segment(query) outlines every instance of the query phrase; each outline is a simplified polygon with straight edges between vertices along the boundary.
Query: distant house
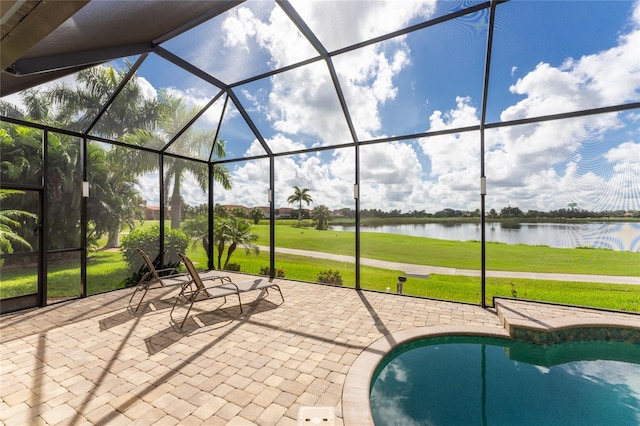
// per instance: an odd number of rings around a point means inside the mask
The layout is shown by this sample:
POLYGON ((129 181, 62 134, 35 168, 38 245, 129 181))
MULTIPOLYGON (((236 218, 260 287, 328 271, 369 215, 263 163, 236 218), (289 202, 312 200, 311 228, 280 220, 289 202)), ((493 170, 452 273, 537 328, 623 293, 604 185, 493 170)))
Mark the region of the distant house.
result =
POLYGON ((277 218, 290 218, 295 216, 295 212, 294 209, 287 207, 282 207, 278 209, 279 211, 277 218))
MULTIPOLYGON (((144 219, 147 220, 159 220, 160 218, 160 206, 146 206, 144 214, 144 219)), ((171 211, 169 207, 168 207, 166 208, 165 209, 165 217, 169 216, 170 211, 171 211)))

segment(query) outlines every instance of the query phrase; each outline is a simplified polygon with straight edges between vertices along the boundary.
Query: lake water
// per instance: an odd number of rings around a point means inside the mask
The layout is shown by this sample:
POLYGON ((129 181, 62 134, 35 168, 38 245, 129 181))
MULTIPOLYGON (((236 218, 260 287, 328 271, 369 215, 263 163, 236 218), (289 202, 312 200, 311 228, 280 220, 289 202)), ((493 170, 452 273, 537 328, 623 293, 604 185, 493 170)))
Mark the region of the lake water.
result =
MULTIPOLYGON (((498 222, 486 223, 486 240, 510 244, 542 245, 561 248, 589 247, 598 248, 606 248, 618 251, 627 251, 636 252, 640 251, 640 223, 584 223, 576 224, 554 223, 535 223, 505 224, 498 222)), ((380 232, 458 241, 481 240, 481 225, 468 223, 449 224, 433 223, 421 224, 388 225, 374 226, 361 226, 361 232, 380 232)), ((332 225, 331 229, 339 231, 354 231, 355 226, 340 226, 332 225)))

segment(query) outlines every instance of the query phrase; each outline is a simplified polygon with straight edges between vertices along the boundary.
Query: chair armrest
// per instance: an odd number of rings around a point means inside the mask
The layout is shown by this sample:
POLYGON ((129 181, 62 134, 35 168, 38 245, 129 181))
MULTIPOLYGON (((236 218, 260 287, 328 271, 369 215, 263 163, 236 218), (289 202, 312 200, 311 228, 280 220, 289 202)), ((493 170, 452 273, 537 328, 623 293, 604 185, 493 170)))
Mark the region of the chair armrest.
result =
POLYGON ((174 267, 170 268, 158 269, 155 271, 159 274, 167 271, 171 271, 175 272, 175 274, 185 275, 187 273, 180 273, 178 269, 174 267))
POLYGON ((213 289, 217 287, 223 287, 228 285, 229 284, 233 285, 238 293, 240 293, 239 287, 234 283, 233 283, 229 277, 225 276, 214 276, 216 277, 211 277, 205 280, 204 282, 212 282, 212 285, 205 286, 205 289, 213 289), (216 283, 216 280, 219 280, 219 283, 216 283))

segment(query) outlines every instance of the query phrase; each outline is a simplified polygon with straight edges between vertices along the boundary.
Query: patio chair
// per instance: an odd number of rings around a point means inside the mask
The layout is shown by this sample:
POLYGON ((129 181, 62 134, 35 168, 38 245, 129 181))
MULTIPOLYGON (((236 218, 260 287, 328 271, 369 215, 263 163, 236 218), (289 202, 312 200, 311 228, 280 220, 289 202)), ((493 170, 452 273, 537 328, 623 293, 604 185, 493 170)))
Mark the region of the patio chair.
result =
POLYGON ((190 284, 191 279, 188 273, 180 273, 177 268, 173 267, 172 268, 156 269, 146 252, 138 248, 137 251, 143 259, 146 267, 147 271, 141 278, 136 287, 130 299, 129 304, 133 301, 134 296, 139 292, 143 292, 142 296, 135 309, 136 313, 148 291, 153 288, 173 286, 185 286, 190 284))
MULTIPOLYGON (((212 277, 198 273, 190 259, 184 253, 179 255, 191 276, 195 289, 187 290, 186 285, 183 289, 174 304, 174 309, 181 298, 190 304, 189 308, 180 326, 182 328, 185 321, 188 316, 193 305, 198 300, 205 300, 223 296, 226 304, 226 296, 236 294, 238 297, 240 312, 243 313, 242 303, 240 293, 259 290, 268 294, 268 289, 273 288, 277 289, 284 303, 284 298, 280 287, 275 283, 269 280, 260 278, 246 281, 234 282, 228 277, 212 277), (208 286, 204 285, 209 281, 214 285, 208 286), (204 298, 198 299, 203 294, 204 298)), ((174 312, 172 308, 171 314, 174 312)))
POLYGON ((178 253, 187 270, 191 278, 191 282, 194 286, 184 286, 175 301, 170 314, 171 319, 173 320, 172 314, 180 300, 184 300, 184 304, 189 304, 189 307, 179 327, 182 328, 195 302, 201 300, 205 300, 223 297, 226 304, 226 296, 237 295, 242 313, 242 307, 239 288, 228 276, 201 276, 189 258, 186 255, 178 253), (205 283, 209 284, 208 287, 205 283))

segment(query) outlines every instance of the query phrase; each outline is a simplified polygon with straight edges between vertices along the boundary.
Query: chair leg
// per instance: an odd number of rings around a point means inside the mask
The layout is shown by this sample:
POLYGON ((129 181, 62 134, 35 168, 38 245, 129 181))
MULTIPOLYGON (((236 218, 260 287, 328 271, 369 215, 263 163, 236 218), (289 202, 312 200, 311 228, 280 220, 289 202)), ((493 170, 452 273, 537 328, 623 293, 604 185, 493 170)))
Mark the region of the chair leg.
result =
MULTIPOLYGON (((183 288, 176 298, 176 299, 172 308, 170 312, 170 316, 171 320, 173 320, 173 316, 172 315, 178 302, 181 298, 182 297, 184 297, 183 294, 185 289, 183 286, 183 288)), ((189 300, 190 299, 185 297, 186 300, 189 301, 189 300)), ((184 319, 183 322, 184 324, 184 319)))
POLYGON ((193 302, 192 302, 189 307, 186 314, 185 315, 184 320, 183 318, 181 325, 180 323, 180 327, 182 330, 185 321, 186 321, 187 318, 193 305, 193 302))
POLYGON ((274 286, 279 292, 283 302, 284 302, 284 298, 281 290, 280 287, 276 285, 277 286, 274 286))
MULTIPOLYGON (((237 293, 238 298, 239 302, 240 309, 241 313, 243 313, 243 309, 240 296, 240 293, 237 293)), ((226 298, 225 296, 225 300, 226 302, 226 298)))
POLYGON ((130 305, 132 301, 137 292, 141 290, 139 288, 137 285, 136 288, 135 288, 129 301, 129 303, 130 305))
MULTIPOLYGON (((180 325, 181 330, 182 329, 185 322, 198 296, 199 292, 197 290, 195 293, 191 294, 189 298, 186 298, 186 302, 191 302, 186 314, 182 321, 180 325)), ((182 291, 181 293, 176 300, 172 309, 171 314, 177 303, 180 296, 182 296, 182 291)), ((172 317, 170 313, 171 319, 172 317)))
MULTIPOLYGON (((129 301, 130 305, 134 297, 137 293, 139 291, 145 291, 145 296, 150 284, 151 279, 148 282, 147 278, 149 275, 149 271, 142 276, 133 293, 129 301)), ((140 302, 136 308, 136 312, 138 308, 141 302, 140 302)), ((144 294, 143 297, 144 299, 144 294)))
POLYGON ((134 312, 137 312, 142 302, 148 291, 148 287, 147 286, 144 290, 144 292, 134 312))
POLYGON ((180 300, 181 294, 177 296, 171 311, 170 312, 170 318, 173 319, 172 315, 174 310, 177 305, 179 298, 180 300))

